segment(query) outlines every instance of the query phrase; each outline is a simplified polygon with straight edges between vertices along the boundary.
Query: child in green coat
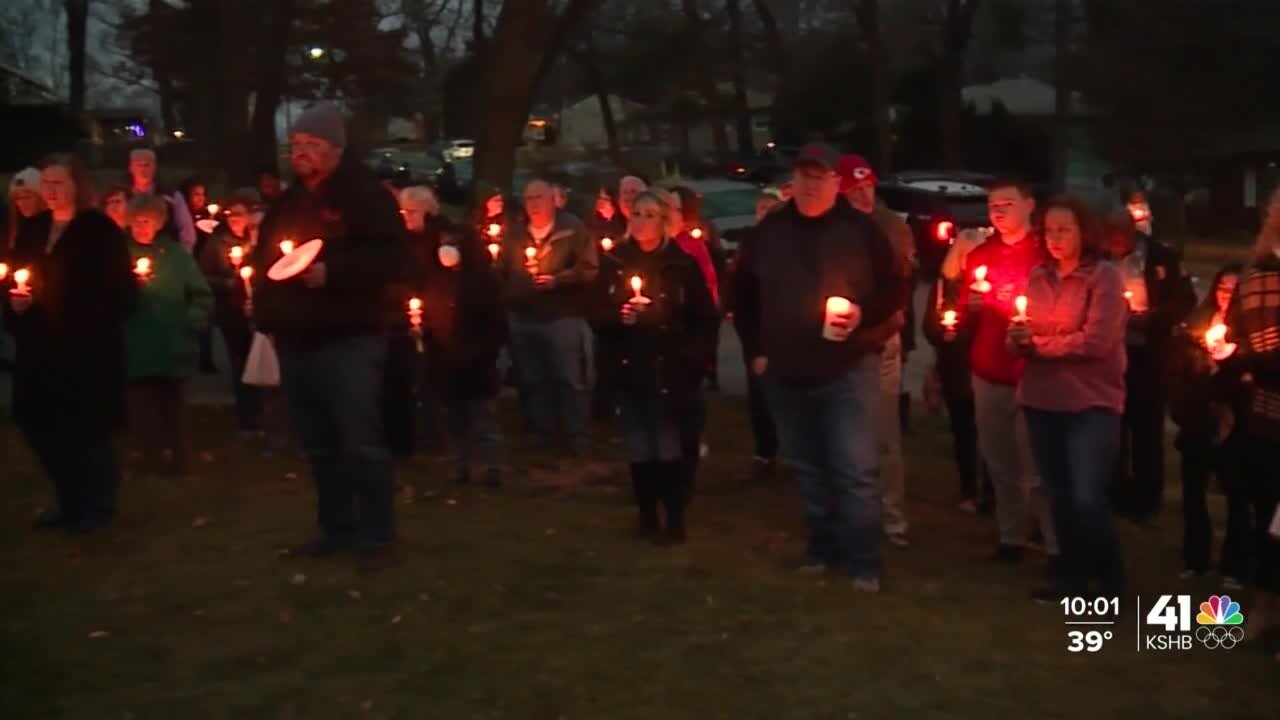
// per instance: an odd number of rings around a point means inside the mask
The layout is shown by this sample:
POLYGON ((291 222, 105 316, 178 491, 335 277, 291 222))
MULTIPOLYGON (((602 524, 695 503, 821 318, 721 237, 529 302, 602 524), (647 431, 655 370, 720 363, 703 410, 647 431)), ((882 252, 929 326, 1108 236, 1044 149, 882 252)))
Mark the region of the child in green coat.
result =
POLYGON ((167 475, 183 475, 186 469, 182 423, 186 379, 194 373, 197 359, 196 334, 207 326, 213 302, 212 292, 192 255, 174 240, 158 233, 164 225, 168 208, 165 199, 148 193, 135 196, 129 205, 130 252, 140 289, 138 303, 126 326, 129 383, 128 400, 131 430, 141 439, 145 466, 167 475))

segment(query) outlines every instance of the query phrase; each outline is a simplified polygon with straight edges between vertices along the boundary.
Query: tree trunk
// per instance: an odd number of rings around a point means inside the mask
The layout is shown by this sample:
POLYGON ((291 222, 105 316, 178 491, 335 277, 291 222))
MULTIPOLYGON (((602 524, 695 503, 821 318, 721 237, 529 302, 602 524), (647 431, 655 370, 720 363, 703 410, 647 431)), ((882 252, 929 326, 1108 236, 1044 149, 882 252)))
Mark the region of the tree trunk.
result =
POLYGON ((245 179, 249 174, 248 155, 239 151, 245 147, 249 128, 247 101, 249 93, 250 62, 242 43, 235 36, 237 28, 252 27, 258 13, 251 5, 255 0, 223 0, 219 4, 221 14, 216 52, 217 69, 213 76, 219 80, 220 90, 212 116, 219 119, 218 143, 210 157, 209 168, 215 172, 226 172, 230 179, 245 179))
POLYGON ((870 66, 870 76, 872 111, 872 118, 876 134, 876 156, 874 161, 881 176, 892 171, 893 133, 890 103, 890 84, 889 75, 878 0, 859 0, 854 12, 862 33, 870 66))
POLYGON ((616 164, 620 164, 620 146, 615 118, 609 95, 600 67, 594 43, 589 32, 584 41, 583 51, 580 57, 590 85, 600 104, 602 120, 607 141, 609 157, 616 164))
POLYGON ((981 0, 949 0, 944 29, 943 51, 940 68, 940 96, 939 141, 940 159, 943 166, 950 168, 960 167, 963 162, 962 140, 960 123, 963 110, 962 90, 965 74, 965 62, 967 50, 972 33, 972 21, 981 0))
POLYGON ((738 155, 744 158, 753 156, 755 152, 752 128, 752 117, 747 94, 746 73, 746 65, 743 48, 743 33, 740 0, 727 0, 726 5, 730 30, 730 49, 732 68, 732 78, 734 94, 734 108, 738 155))
MULTIPOLYGON (((474 0, 472 6, 472 35, 473 47, 476 52, 479 52, 485 42, 485 24, 484 20, 485 14, 485 0, 474 0)), ((533 5, 545 6, 545 2, 535 1, 533 5)))
POLYGON ((1055 54, 1054 67, 1055 89, 1054 151, 1053 164, 1053 184, 1059 190, 1064 190, 1067 184, 1069 143, 1072 133, 1071 120, 1073 112, 1069 65, 1071 56, 1071 41, 1074 20, 1072 16, 1072 0, 1055 0, 1055 54))
POLYGON ((771 52, 775 73, 780 84, 790 73, 790 60, 778 21, 767 0, 753 0, 753 6, 760 21, 771 52))
POLYGON ((703 119, 711 129, 717 160, 722 163, 728 161, 730 154, 728 136, 723 122, 721 102, 712 74, 713 68, 712 57, 706 51, 707 36, 698 8, 697 0, 682 0, 682 7, 687 20, 686 37, 687 47, 699 48, 701 57, 695 60, 697 67, 694 71, 698 88, 704 104, 703 119))
POLYGON ((260 164, 276 165, 278 161, 278 139, 276 134, 275 119, 285 88, 290 31, 296 10, 296 0, 277 0, 264 6, 263 17, 259 18, 260 33, 255 71, 257 82, 254 108, 249 128, 249 136, 244 159, 250 170, 260 164))
POLYGON ((85 104, 85 78, 87 25, 89 10, 89 0, 64 0, 64 4, 67 22, 67 42, 70 80, 69 85, 69 98, 70 110, 77 118, 83 113, 85 104))

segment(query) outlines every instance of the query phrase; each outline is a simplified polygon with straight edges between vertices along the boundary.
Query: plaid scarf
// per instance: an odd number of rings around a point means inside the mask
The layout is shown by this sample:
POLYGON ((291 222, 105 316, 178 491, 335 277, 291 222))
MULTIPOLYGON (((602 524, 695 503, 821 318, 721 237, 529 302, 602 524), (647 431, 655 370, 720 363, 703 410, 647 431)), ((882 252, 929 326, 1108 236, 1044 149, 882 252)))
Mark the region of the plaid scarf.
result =
POLYGON ((1231 324, 1235 340, 1239 345, 1239 351, 1254 379, 1249 405, 1249 426, 1255 435, 1280 438, 1280 258, 1262 258, 1242 279, 1236 291, 1235 306, 1231 324))

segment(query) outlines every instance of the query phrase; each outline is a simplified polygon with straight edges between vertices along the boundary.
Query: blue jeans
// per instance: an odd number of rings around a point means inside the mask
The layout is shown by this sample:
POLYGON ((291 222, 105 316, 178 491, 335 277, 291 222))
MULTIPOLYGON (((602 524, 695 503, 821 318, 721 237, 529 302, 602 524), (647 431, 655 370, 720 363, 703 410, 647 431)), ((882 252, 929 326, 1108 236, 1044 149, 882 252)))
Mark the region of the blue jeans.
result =
POLYGON ((1126 591, 1122 553, 1111 520, 1107 490, 1120 448, 1123 417, 1112 411, 1099 408, 1073 413, 1054 412, 1023 408, 1035 460, 1049 495, 1050 509, 1057 535, 1059 548, 1058 589, 1065 594, 1085 594, 1090 580, 1098 579, 1103 595, 1121 595, 1126 591))
POLYGON ((342 337, 321 344, 292 347, 287 343, 278 343, 282 385, 300 442, 310 462, 317 493, 318 524, 325 537, 336 542, 356 541, 373 545, 389 543, 394 535, 393 502, 394 469, 384 430, 382 398, 387 350, 387 338, 379 336, 342 337))
POLYGON ((589 440, 586 416, 586 325, 582 318, 572 317, 548 321, 528 321, 512 317, 510 328, 510 344, 518 371, 521 394, 527 401, 534 432, 549 440, 555 433, 558 418, 563 429, 569 436, 576 451, 586 450, 589 440))
POLYGON ((783 454, 798 482, 810 535, 808 549, 809 560, 833 567, 845 567, 854 578, 879 578, 881 571, 880 545, 882 504, 874 408, 880 396, 879 355, 867 354, 847 374, 826 385, 814 387, 789 387, 765 377, 769 404, 775 416, 783 454))

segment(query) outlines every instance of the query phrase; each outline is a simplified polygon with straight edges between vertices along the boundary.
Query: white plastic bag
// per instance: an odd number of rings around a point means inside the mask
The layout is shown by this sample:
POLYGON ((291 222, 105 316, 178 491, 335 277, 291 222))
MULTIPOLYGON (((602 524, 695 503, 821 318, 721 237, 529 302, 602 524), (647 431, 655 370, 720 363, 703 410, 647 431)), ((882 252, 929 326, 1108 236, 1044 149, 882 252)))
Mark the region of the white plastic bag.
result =
POLYGON ((271 337, 259 332, 255 332, 242 376, 242 382, 247 385, 265 387, 278 387, 280 383, 280 371, 278 359, 271 337))

